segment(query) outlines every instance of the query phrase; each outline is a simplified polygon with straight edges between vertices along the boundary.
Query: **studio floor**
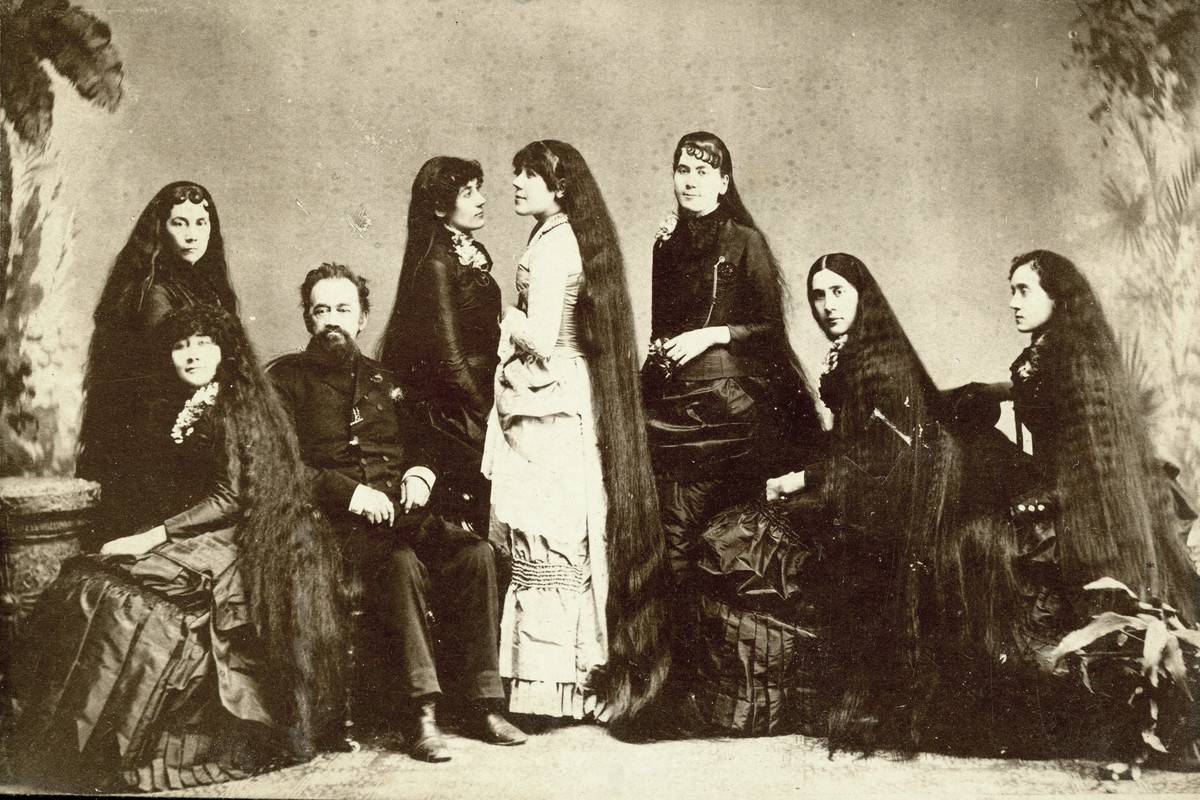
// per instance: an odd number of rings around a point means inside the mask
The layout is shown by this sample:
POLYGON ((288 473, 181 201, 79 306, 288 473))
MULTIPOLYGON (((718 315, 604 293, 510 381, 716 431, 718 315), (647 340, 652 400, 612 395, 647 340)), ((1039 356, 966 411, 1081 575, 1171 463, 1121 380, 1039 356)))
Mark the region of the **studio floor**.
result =
MULTIPOLYGON (((595 726, 572 726, 531 737, 527 744, 516 748, 495 747, 464 738, 450 737, 453 761, 440 765, 425 764, 373 742, 357 753, 325 754, 309 763, 240 781, 160 795, 235 798, 370 798, 393 799, 542 798, 668 799, 741 798, 759 800, 776 797, 839 798, 950 796, 962 798, 1099 794, 1200 797, 1200 774, 1145 770, 1138 781, 1101 781, 1099 764, 1081 761, 1009 761, 922 755, 908 759, 885 755, 863 758, 841 753, 830 759, 821 740, 797 736, 750 739, 695 740, 636 745, 620 743, 595 726)), ((30 792, 29 787, 0 786, 0 793, 30 792)))

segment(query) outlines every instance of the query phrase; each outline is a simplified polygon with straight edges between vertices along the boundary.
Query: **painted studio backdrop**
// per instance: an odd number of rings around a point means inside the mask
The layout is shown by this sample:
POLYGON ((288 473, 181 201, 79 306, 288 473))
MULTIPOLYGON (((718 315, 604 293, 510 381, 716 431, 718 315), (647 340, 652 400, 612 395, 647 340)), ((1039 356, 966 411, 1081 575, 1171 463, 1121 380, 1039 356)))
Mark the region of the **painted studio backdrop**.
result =
MULTIPOLYGON (((803 275, 816 255, 838 249, 858 255, 872 268, 936 381, 943 386, 1002 379, 1023 345, 1008 312, 1007 266, 1011 256, 1041 246, 1074 257, 1099 289, 1144 387, 1162 454, 1180 463, 1193 490, 1200 467, 1200 340, 1196 310, 1198 164, 1194 97, 1198 12, 1186 2, 1157 3, 1148 22, 1121 18, 1122 3, 1066 0, 959 0, 817 4, 766 1, 442 2, 431 0, 300 3, 88 0, 82 7, 107 25, 122 65, 122 96, 87 98, 45 60, 55 105, 42 150, 5 119, 5 192, 13 228, 6 234, 4 472, 70 472, 83 361, 100 286, 136 217, 159 186, 185 178, 208 186, 216 199, 244 319, 263 359, 298 348, 306 341, 296 288, 305 271, 324 260, 344 261, 371 279, 375 312, 364 342, 373 349, 392 304, 403 249, 409 186, 422 161, 439 153, 478 159, 484 167, 489 221, 479 235, 495 258, 497 278, 512 301, 512 276, 530 224, 512 213, 511 156, 532 138, 559 138, 578 146, 594 170, 619 229, 642 337, 648 339, 650 254, 654 231, 672 206, 671 147, 686 130, 710 129, 730 144, 739 188, 791 277, 790 325, 793 344, 814 373, 825 345, 803 303, 803 275)), ((4 1, 5 26, 31 3, 4 1)))

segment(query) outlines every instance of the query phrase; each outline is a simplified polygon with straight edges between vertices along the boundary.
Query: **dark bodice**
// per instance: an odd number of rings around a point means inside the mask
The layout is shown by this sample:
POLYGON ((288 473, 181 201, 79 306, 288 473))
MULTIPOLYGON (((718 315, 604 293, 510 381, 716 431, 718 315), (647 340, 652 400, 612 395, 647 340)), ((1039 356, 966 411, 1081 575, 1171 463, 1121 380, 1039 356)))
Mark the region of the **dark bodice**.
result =
POLYGON ((201 305, 224 306, 220 295, 206 276, 198 268, 179 261, 168 261, 159 265, 154 281, 148 286, 140 284, 128 287, 123 298, 121 312, 108 324, 123 330, 114 334, 121 339, 119 350, 111 355, 114 370, 119 373, 122 367, 117 362, 123 352, 127 360, 125 377, 149 373, 152 365, 158 362, 159 353, 154 352, 156 340, 155 331, 164 318, 175 310, 201 305))
POLYGON ((1059 448, 1059 433, 1064 420, 1059 418, 1062 414, 1061 404, 1055 402, 1056 397, 1050 380, 1055 370, 1047 361, 1047 349, 1043 338, 1039 337, 1017 357, 1011 366, 1012 396, 1017 424, 1026 426, 1032 436, 1032 449, 1034 462, 1039 472, 1047 475, 1051 474, 1050 460, 1059 448))
POLYGON ((681 378, 702 379, 740 375, 768 375, 786 346, 779 289, 765 240, 757 230, 735 223, 721 206, 702 218, 682 217, 670 237, 654 245, 652 284, 652 339, 669 338, 687 331, 710 326, 728 325, 732 337, 728 345, 714 347, 681 370, 681 378))
POLYGON ((487 270, 492 263, 481 243, 474 242, 487 261, 484 269, 464 263, 456 251, 449 231, 439 229, 426 255, 401 290, 406 296, 398 297, 393 322, 402 346, 388 356, 389 366, 413 397, 429 405, 435 418, 442 417, 481 448, 484 425, 493 400, 492 379, 497 360, 501 290, 487 270))
POLYGON ((139 499, 128 533, 165 523, 170 538, 185 538, 204 532, 235 526, 240 516, 237 481, 229 474, 223 438, 214 424, 214 408, 208 408, 195 424, 192 433, 183 437, 181 442, 173 441, 171 434, 177 416, 191 392, 172 391, 148 402, 147 439, 139 448, 153 478, 139 489, 139 499))
POLYGON ((308 351, 280 357, 268 367, 268 374, 294 421, 304 462, 319 501, 328 512, 344 512, 360 482, 399 499, 404 474, 410 466, 427 464, 422 447, 427 444, 417 429, 406 394, 397 386, 393 373, 374 360, 358 354, 345 366, 330 366, 308 351))

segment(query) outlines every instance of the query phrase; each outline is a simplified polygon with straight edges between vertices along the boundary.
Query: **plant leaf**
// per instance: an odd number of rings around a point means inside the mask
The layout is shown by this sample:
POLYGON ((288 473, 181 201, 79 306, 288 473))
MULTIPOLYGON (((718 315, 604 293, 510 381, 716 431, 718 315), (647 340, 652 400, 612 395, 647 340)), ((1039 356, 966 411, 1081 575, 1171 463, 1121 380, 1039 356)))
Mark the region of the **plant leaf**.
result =
POLYGON ((1180 687, 1190 701, 1192 698, 1187 673, 1186 665, 1178 641, 1175 637, 1168 637, 1164 650, 1163 664, 1176 686, 1180 687))
POLYGON ((1146 628, 1146 623, 1137 618, 1109 611, 1096 616, 1090 624, 1066 635, 1055 648, 1050 655, 1052 662, 1055 663, 1067 654, 1076 651, 1109 634, 1127 627, 1141 630, 1146 628))
POLYGON ((1125 584, 1111 577, 1102 577, 1084 585, 1084 590, 1100 590, 1109 589, 1122 591, 1129 595, 1132 599, 1137 600, 1137 595, 1125 584))
POLYGON ((1178 640, 1188 643, 1193 647, 1200 650, 1200 631, 1185 628, 1173 631, 1178 640))
POLYGON ((1152 727, 1142 731, 1142 737, 1145 743, 1153 749, 1160 753, 1167 754, 1167 750, 1152 727))

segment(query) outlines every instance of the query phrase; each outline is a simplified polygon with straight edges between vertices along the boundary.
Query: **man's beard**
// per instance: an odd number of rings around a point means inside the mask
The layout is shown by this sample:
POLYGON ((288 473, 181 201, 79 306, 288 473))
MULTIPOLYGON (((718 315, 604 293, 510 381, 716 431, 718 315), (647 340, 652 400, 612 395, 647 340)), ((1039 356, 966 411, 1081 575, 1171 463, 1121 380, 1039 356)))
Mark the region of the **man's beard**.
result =
POLYGON ((340 365, 349 361, 357 352, 357 347, 355 339, 343 329, 337 326, 331 326, 312 336, 312 350, 322 362, 332 365, 340 365))

